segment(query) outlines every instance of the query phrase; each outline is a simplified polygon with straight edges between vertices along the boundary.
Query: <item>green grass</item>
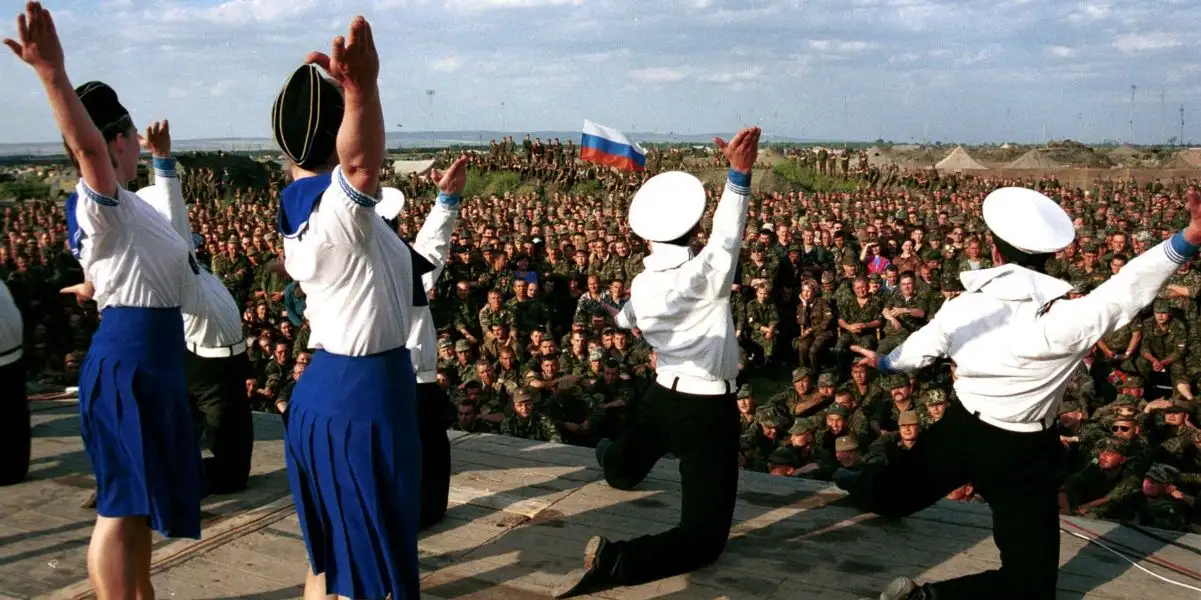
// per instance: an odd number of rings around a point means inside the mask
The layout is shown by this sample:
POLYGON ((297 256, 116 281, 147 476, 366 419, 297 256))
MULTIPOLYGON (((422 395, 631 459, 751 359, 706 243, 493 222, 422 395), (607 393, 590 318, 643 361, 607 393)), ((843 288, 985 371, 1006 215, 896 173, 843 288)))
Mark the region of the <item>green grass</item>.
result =
POLYGON ((802 168, 798 164, 791 161, 777 163, 772 169, 779 176, 791 183, 798 186, 807 191, 816 192, 852 192, 858 190, 862 182, 854 179, 849 180, 823 175, 811 169, 802 168))

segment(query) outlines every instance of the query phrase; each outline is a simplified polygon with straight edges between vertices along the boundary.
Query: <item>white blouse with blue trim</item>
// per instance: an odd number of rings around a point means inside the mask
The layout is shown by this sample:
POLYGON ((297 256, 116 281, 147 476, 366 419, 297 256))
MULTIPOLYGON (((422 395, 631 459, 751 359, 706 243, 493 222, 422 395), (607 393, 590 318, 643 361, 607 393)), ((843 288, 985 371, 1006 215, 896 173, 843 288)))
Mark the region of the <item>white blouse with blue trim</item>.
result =
MULTIPOLYGON (((408 247, 374 211, 378 200, 353 188, 338 166, 323 189, 307 189, 313 185, 301 179, 284 190, 281 209, 281 230, 284 235, 285 268, 291 277, 300 283, 307 295, 305 316, 311 325, 310 346, 335 354, 349 356, 365 356, 404 347, 410 327, 414 293, 423 293, 420 289, 414 290, 413 258, 408 247)), ((319 184, 322 179, 310 178, 319 184)))
POLYGON ((120 188, 116 198, 105 196, 93 190, 81 179, 67 207, 71 213, 68 220, 72 245, 88 280, 95 286, 94 299, 101 310, 110 306, 167 308, 180 306, 194 279, 186 243, 173 230, 170 223, 152 207, 134 193, 120 188))

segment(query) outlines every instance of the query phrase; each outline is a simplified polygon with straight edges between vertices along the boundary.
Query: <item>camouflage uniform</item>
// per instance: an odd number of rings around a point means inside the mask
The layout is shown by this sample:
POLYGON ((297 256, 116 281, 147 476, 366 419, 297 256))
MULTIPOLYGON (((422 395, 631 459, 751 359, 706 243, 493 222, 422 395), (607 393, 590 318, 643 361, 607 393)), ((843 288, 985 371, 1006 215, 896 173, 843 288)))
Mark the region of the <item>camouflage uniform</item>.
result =
POLYGON ((797 321, 801 331, 811 330, 809 334, 798 338, 793 342, 798 353, 800 364, 814 370, 820 367, 821 353, 835 337, 837 330, 837 320, 830 304, 825 298, 816 297, 807 304, 798 304, 797 311, 797 321))
POLYGON ((759 327, 775 327, 778 332, 779 314, 775 304, 769 299, 763 303, 755 299, 748 304, 746 311, 747 326, 751 342, 756 346, 755 351, 761 352, 764 360, 768 360, 772 358, 776 340, 767 338, 765 334, 761 331, 759 327))
MULTIPOLYGON (((1140 352, 1148 352, 1161 361, 1175 359, 1166 369, 1174 384, 1189 381, 1184 363, 1188 346, 1188 331, 1181 321, 1171 320, 1161 327, 1153 318, 1149 318, 1143 324, 1143 337, 1140 352)), ((1134 362, 1138 371, 1146 380, 1153 376, 1152 364, 1140 355, 1134 362)), ((1157 299, 1154 310, 1158 313, 1168 313, 1170 309, 1166 302, 1157 299)))
MULTIPOLYGON (((883 320, 882 314, 883 304, 879 297, 870 296, 862 306, 855 297, 839 306, 839 318, 849 324, 860 323, 866 323, 883 320)), ((840 335, 835 350, 840 354, 849 351, 850 345, 857 345, 871 349, 876 348, 876 336, 879 328, 866 328, 856 335, 844 329, 840 335)))
MULTIPOLYGON (((878 353, 885 354, 903 343, 907 337, 922 326, 929 316, 928 312, 925 317, 917 317, 906 314, 895 317, 902 327, 900 331, 894 330, 891 324, 886 319, 883 328, 885 333, 877 349, 878 353)), ((887 309, 896 308, 926 310, 928 303, 917 294, 909 298, 904 298, 898 293, 889 296, 883 306, 887 309)))

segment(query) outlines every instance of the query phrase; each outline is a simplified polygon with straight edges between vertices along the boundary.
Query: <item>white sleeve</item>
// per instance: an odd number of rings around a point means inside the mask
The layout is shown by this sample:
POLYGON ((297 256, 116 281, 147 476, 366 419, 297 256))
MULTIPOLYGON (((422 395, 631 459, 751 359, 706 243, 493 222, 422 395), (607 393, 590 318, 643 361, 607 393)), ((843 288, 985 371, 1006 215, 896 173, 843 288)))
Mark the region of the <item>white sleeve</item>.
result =
POLYGON ((137 191, 137 195, 149 204, 158 212, 170 221, 173 230, 188 244, 188 248, 191 249, 191 228, 185 200, 182 194, 182 186, 177 174, 176 167, 174 159, 154 158, 155 185, 137 191))
POLYGON ((413 248, 436 267, 433 271, 422 275, 424 289, 428 292, 439 278, 445 266, 450 243, 450 238, 457 221, 460 197, 440 194, 417 235, 413 248))
POLYGON ((374 227, 374 222, 380 218, 374 209, 379 200, 356 189, 346 179, 339 165, 334 169, 330 186, 323 193, 318 211, 323 226, 324 234, 330 243, 337 245, 363 245, 369 239, 374 227))
POLYGON ((712 229, 707 243, 694 260, 690 260, 681 268, 682 280, 687 282, 677 293, 692 297, 715 298, 728 297, 739 256, 746 222, 751 191, 749 175, 730 171, 723 194, 715 210, 712 229))

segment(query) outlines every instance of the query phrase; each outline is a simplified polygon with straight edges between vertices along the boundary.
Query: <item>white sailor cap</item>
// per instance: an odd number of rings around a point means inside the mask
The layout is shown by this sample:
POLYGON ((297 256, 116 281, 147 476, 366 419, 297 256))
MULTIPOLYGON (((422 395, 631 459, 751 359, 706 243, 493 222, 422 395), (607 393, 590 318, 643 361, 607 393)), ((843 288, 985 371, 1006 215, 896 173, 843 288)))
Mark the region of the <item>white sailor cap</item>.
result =
POLYGON ((671 242, 687 234, 702 218, 706 205, 706 196, 702 182, 693 175, 677 171, 671 171, 654 176, 644 183, 635 195, 631 203, 628 217, 631 228, 637 235, 648 241, 657 242, 671 242))
POLYGON ((398 214, 404 208, 406 200, 405 195, 398 189, 384 186, 381 190, 381 198, 374 208, 377 214, 387 220, 395 219, 398 214))
POLYGON ((1075 237, 1075 230, 1071 219, 1059 205, 1043 194, 1027 188, 1008 187, 995 190, 985 198, 982 207, 983 220, 993 234, 1018 250, 1033 254, 1043 254, 1056 252, 1071 244, 1075 237))

